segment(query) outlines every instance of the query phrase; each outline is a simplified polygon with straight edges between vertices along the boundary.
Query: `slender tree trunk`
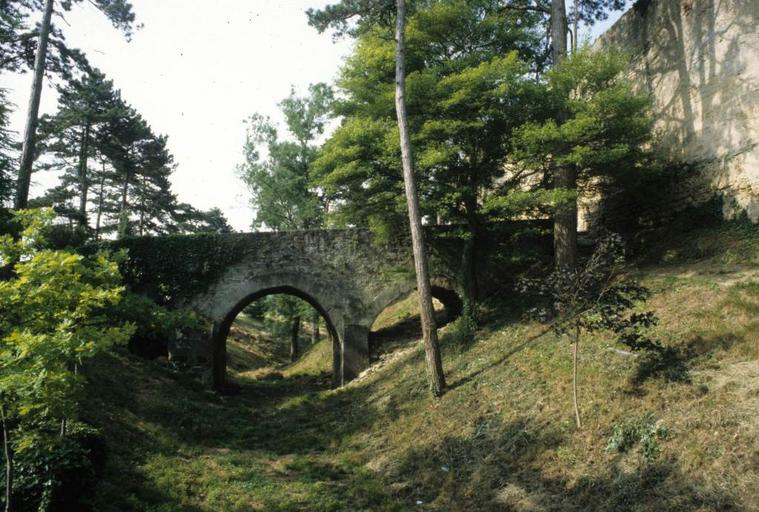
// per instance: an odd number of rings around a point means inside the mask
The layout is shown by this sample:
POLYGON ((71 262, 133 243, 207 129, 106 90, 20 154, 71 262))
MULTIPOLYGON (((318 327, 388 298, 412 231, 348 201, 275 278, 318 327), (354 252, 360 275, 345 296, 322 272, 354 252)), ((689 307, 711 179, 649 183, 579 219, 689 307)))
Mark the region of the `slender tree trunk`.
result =
MULTIPOLYGON (((577 258, 577 201, 573 200, 559 206, 554 218, 554 245, 556 266, 572 268, 576 266, 577 258)), ((554 66, 560 66, 567 54, 567 34, 568 30, 565 0, 551 0, 551 25, 552 53, 554 66)), ((571 166, 556 168, 554 179, 554 188, 572 191, 576 191, 576 170, 571 166)), ((557 116, 559 124, 564 123, 568 116, 566 111, 560 111, 557 116)))
POLYGON ((574 0, 573 28, 572 48, 571 49, 573 56, 577 50, 579 43, 579 0, 574 0))
POLYGON ((27 207, 35 149, 36 130, 38 125, 39 111, 43 80, 45 71, 48 43, 54 0, 46 0, 45 8, 40 28, 40 32, 35 59, 34 73, 25 128, 15 202, 14 207, 19 210, 27 207))
POLYGON ((100 178, 99 189, 98 206, 96 219, 95 234, 95 239, 99 241, 100 235, 100 229, 103 206, 104 198, 105 169, 105 161, 102 164, 102 171, 103 173, 100 178))
POLYGON ((300 354, 299 341, 300 322, 301 320, 300 316, 295 316, 292 321, 291 339, 290 348, 290 361, 295 362, 298 358, 300 354))
POLYGON ((127 208, 128 208, 128 188, 130 175, 128 169, 125 169, 124 174, 124 180, 122 185, 121 202, 121 206, 119 216, 118 237, 121 238, 127 235, 129 230, 129 216, 127 208))
POLYGON ((86 120, 84 128, 81 142, 79 163, 78 176, 80 188, 79 222, 81 226, 85 228, 88 226, 87 213, 88 183, 88 157, 89 149, 90 123, 86 120))
POLYGON ((143 190, 143 194, 140 200, 140 207, 139 230, 139 236, 143 236, 144 232, 144 225, 145 211, 146 207, 144 194, 146 189, 145 183, 146 179, 143 175, 142 184, 143 190))
POLYGON ((435 396, 441 396, 445 387, 445 381, 435 322, 427 260, 414 173, 413 163, 405 100, 405 0, 397 0, 396 47, 396 71, 395 98, 400 140, 405 190, 407 202, 420 308, 420 312, 427 365, 431 382, 432 391, 435 396))
POLYGON ((121 205, 121 214, 125 214, 127 210, 128 204, 128 192, 129 176, 129 172, 125 171, 124 175, 124 179, 122 184, 121 205))
POLYGON ((580 330, 577 326, 575 334, 575 341, 573 345, 573 401, 576 423, 577 429, 581 428, 581 421, 578 403, 577 384, 577 368, 578 348, 580 337, 580 330))
POLYGON ((3 446, 6 470, 5 479, 5 512, 11 512, 12 508, 12 497, 13 475, 13 460, 12 451, 10 445, 10 437, 7 423, 7 419, 5 415, 4 408, 0 405, 0 421, 2 422, 3 436, 3 446))
POLYGON ((462 267, 464 282, 464 287, 465 299, 469 306, 470 312, 476 315, 477 305, 479 294, 479 288, 476 270, 476 254, 479 235, 479 228, 475 212, 477 208, 476 199, 472 198, 467 206, 468 218, 468 238, 465 240, 462 252, 462 267))
POLYGON ((314 310, 312 314, 311 325, 311 340, 312 344, 316 344, 320 339, 319 322, 320 324, 320 316, 318 312, 314 310))

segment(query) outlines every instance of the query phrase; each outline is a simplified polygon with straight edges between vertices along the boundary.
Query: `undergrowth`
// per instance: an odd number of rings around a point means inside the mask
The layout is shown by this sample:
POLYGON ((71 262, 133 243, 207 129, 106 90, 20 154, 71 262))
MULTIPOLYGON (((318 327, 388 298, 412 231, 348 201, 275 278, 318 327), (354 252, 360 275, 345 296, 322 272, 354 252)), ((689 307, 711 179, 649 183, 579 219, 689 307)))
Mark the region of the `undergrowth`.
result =
MULTIPOLYGON (((230 397, 213 394, 203 385, 159 363, 141 361, 123 352, 103 357, 89 377, 92 383, 87 418, 105 432, 109 457, 93 508, 99 511, 395 511, 416 510, 441 511, 692 511, 759 510, 757 465, 759 388, 759 277, 753 264, 758 237, 748 232, 725 234, 729 227, 700 234, 703 246, 728 238, 730 251, 645 265, 637 277, 654 292, 646 307, 655 310, 661 321, 654 334, 676 357, 658 364, 684 373, 647 372, 648 361, 613 344, 602 332, 587 339, 580 357, 585 426, 576 430, 567 393, 572 380, 569 348, 541 325, 519 320, 518 304, 491 305, 472 343, 460 343, 455 323, 440 330, 449 390, 439 401, 430 400, 426 382, 423 349, 411 341, 365 377, 341 389, 329 390, 330 344, 325 338, 293 365, 280 368, 282 379, 263 379, 238 373, 239 393, 230 397)), ((405 303, 397 308, 399 318, 414 314, 405 303)))

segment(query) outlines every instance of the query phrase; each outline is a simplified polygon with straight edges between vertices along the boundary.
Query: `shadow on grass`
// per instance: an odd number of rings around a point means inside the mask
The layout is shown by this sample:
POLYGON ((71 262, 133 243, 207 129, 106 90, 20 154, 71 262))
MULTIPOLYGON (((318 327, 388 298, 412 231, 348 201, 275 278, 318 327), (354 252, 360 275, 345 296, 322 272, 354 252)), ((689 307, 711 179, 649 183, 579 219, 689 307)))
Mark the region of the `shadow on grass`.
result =
POLYGON ((154 363, 146 363, 127 354, 105 356, 90 372, 93 392, 88 399, 85 418, 104 431, 109 452, 105 476, 98 489, 98 510, 178 510, 208 510, 184 505, 188 501, 193 504, 193 493, 204 492, 190 484, 193 464, 191 453, 204 455, 221 462, 228 453, 247 457, 245 464, 268 464, 272 460, 296 460, 296 464, 279 474, 256 474, 266 492, 285 494, 272 497, 278 504, 267 505, 260 510, 335 510, 329 503, 365 502, 365 509, 394 500, 374 475, 363 471, 360 466, 342 465, 320 455, 334 452, 354 434, 368 428, 380 415, 368 397, 369 391, 359 385, 335 392, 328 390, 329 383, 318 376, 299 376, 273 381, 257 381, 241 384, 235 396, 220 396, 209 392, 202 384, 180 373, 175 373, 154 363), (301 486, 312 482, 309 492, 319 490, 320 495, 301 498, 317 504, 311 509, 288 504, 287 485, 301 486), (176 473, 177 484, 165 487, 167 477, 155 475, 176 473), (161 464, 160 469, 146 470, 145 464, 161 464))
POLYGON ((641 385, 650 380, 661 379, 667 382, 691 384, 690 366, 692 362, 710 354, 717 350, 729 350, 735 345, 744 341, 746 337, 733 333, 720 334, 705 338, 701 336, 694 337, 681 348, 658 345, 652 349, 645 352, 642 356, 630 380, 631 391, 635 394, 642 392, 641 385))
POLYGON ((633 374, 630 379, 630 385, 633 391, 637 393, 641 393, 641 386, 647 381, 655 379, 663 379, 668 382, 679 383, 691 383, 691 379, 688 364, 690 357, 685 353, 672 347, 668 347, 658 346, 657 348, 650 350, 643 354, 633 374))
MULTIPOLYGON (((549 470, 542 472, 535 468, 546 467, 546 457, 558 457, 557 448, 567 445, 568 434, 548 424, 539 424, 527 419, 521 419, 505 424, 498 419, 481 418, 468 437, 448 437, 439 442, 408 451, 399 465, 394 478, 405 481, 405 500, 409 503, 423 501, 427 510, 488 511, 588 511, 615 512, 625 510, 648 511, 742 511, 745 507, 727 490, 714 487, 682 473, 673 461, 663 461, 632 468, 619 464, 619 458, 610 458, 606 464, 596 462, 592 475, 582 474, 557 477, 549 470)), ((561 457, 581 458, 583 453, 565 454, 561 457)))
POLYGON ((529 346, 540 341, 551 330, 547 328, 537 334, 529 337, 522 342, 514 346, 507 351, 499 358, 495 361, 482 367, 454 382, 449 385, 449 389, 453 390, 471 382, 484 373, 507 362, 511 357, 520 352, 529 346))
MULTIPOLYGON (((422 338, 421 320, 419 315, 414 315, 376 331, 370 331, 368 340, 369 344, 370 357, 375 359, 387 348, 387 344, 392 343, 391 348, 411 343, 416 341, 422 338)), ((448 311, 443 309, 435 311, 435 316, 437 327, 441 328, 455 320, 455 316, 448 311)))

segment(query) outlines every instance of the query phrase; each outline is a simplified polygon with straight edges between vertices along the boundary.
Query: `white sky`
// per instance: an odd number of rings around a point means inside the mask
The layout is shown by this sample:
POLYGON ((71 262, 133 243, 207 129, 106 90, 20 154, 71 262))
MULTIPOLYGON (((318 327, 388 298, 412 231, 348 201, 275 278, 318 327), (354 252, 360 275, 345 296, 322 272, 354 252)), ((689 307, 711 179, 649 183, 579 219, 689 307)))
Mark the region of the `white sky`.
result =
MULTIPOLYGON (((180 200, 201 209, 220 207, 236 230, 248 231, 253 216, 247 191, 236 175, 236 166, 241 162, 245 131, 244 119, 256 112, 281 120, 276 104, 289 94, 291 85, 302 94, 310 82, 332 82, 351 45, 346 39, 335 43, 329 34, 319 34, 307 24, 305 10, 332 2, 323 0, 132 0, 138 22, 145 24, 128 43, 87 1, 64 15, 67 23, 55 22, 63 28, 70 45, 84 50, 91 63, 102 70, 122 92, 123 98, 137 109, 157 133, 168 135, 168 145, 178 165, 171 181, 180 200)), ((21 134, 32 75, 5 75, 0 86, 9 90, 9 98, 16 106, 10 127, 21 134)), ((56 106, 56 93, 49 88, 43 92, 41 113, 53 113, 56 106)), ((52 179, 35 174, 33 192, 40 192, 52 179)), ((593 35, 601 33, 617 16, 593 29, 593 35)))

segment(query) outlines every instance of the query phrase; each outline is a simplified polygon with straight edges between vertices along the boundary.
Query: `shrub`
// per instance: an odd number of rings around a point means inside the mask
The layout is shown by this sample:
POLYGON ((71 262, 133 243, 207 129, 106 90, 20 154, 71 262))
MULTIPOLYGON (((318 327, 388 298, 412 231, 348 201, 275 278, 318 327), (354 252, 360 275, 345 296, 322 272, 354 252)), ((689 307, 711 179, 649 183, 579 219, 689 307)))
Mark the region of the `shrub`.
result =
POLYGON ((20 236, 0 235, 0 266, 10 267, 9 277, 0 282, 0 421, 3 432, 4 464, 11 472, 5 483, 19 499, 27 500, 37 496, 42 500, 37 509, 45 510, 55 494, 56 482, 64 480, 56 476, 84 464, 77 437, 70 436, 70 426, 75 420, 84 380, 78 370, 88 360, 117 343, 125 343, 134 331, 134 326, 127 322, 116 322, 107 314, 119 305, 124 291, 117 263, 125 257, 124 253, 111 254, 100 252, 88 258, 72 252, 47 249, 44 235, 54 216, 51 210, 28 210, 15 213, 16 222, 21 226, 20 236), (15 454, 19 457, 19 467, 24 469, 17 486, 13 482, 15 454))
POLYGON ((665 439, 668 435, 668 430, 656 422, 652 416, 648 415, 640 419, 630 420, 614 426, 607 444, 607 450, 623 453, 628 451, 637 444, 639 445, 639 452, 647 463, 654 463, 660 454, 661 449, 658 441, 665 439))
POLYGON ((135 330, 128 343, 129 350, 142 357, 153 358, 167 355, 170 343, 190 330, 200 328, 200 321, 196 314, 188 310, 173 310, 160 306, 150 299, 141 295, 127 292, 120 303, 109 312, 110 317, 120 322, 127 322, 135 325, 135 330))

